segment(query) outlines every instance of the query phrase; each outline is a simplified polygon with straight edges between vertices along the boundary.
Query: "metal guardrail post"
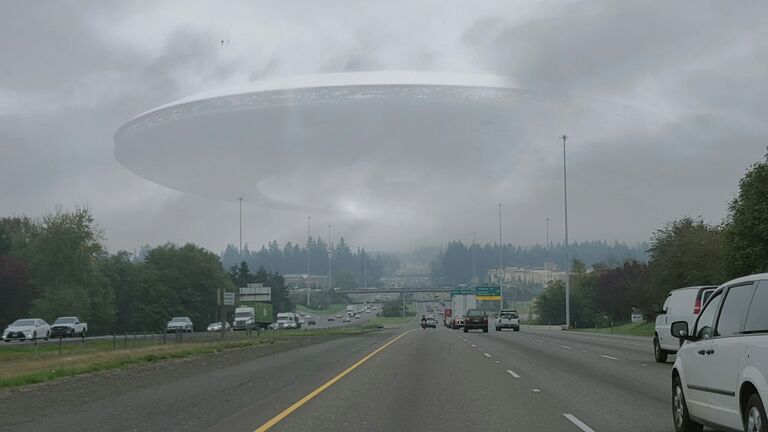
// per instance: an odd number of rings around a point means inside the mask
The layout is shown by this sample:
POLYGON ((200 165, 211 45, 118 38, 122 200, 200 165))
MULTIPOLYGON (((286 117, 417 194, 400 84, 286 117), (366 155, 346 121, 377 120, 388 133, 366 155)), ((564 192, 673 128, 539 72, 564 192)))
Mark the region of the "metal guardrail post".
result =
POLYGON ((38 360, 39 356, 38 349, 38 345, 37 340, 39 339, 35 337, 33 338, 34 344, 34 354, 35 360, 38 360))
POLYGON ((127 349, 128 347, 128 335, 126 331, 124 334, 124 342, 123 340, 124 349, 127 349))
POLYGON ((168 331, 164 331, 162 334, 162 345, 164 345, 166 344, 167 332, 168 331))
POLYGON ((63 338, 59 338, 59 356, 62 357, 63 353, 63 338))
POLYGON ((116 335, 117 334, 113 333, 112 334, 113 350, 116 350, 116 335))

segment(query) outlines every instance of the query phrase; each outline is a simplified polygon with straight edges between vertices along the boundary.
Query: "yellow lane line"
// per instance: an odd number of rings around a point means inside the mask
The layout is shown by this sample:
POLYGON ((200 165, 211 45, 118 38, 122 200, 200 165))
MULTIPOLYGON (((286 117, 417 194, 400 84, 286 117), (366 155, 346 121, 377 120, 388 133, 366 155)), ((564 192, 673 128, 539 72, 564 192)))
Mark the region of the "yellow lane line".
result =
POLYGON ((400 339, 413 330, 408 330, 367 355, 357 362, 348 368, 295 403, 271 419, 255 430, 255 432, 263 432, 267 431, 302 406, 338 381, 355 369, 367 361, 375 355, 400 339))

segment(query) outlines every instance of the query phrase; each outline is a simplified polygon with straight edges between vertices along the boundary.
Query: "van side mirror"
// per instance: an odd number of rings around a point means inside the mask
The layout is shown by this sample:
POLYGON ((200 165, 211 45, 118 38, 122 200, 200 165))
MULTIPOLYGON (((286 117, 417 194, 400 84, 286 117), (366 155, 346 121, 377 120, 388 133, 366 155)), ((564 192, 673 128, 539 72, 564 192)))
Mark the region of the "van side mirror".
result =
POLYGON ((689 339, 689 327, 687 321, 677 321, 671 324, 671 333, 673 337, 686 340, 689 339))
POLYGON ((666 314, 666 311, 663 310, 659 304, 653 304, 651 308, 657 315, 661 315, 666 314))

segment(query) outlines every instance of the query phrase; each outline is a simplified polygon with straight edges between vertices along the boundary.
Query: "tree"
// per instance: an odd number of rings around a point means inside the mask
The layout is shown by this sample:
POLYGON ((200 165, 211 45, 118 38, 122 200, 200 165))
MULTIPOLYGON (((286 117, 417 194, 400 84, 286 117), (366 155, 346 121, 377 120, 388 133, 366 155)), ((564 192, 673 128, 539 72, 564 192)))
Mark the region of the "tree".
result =
POLYGON ((729 277, 736 277, 768 271, 768 152, 764 161, 754 164, 740 181, 739 186, 739 194, 731 202, 729 208, 729 215, 725 224, 726 250, 725 254, 729 277))
POLYGON ((6 255, 0 255, 0 328, 4 328, 16 319, 27 314, 30 309, 33 299, 36 293, 33 288, 29 283, 29 275, 27 271, 27 266, 22 262, 6 255))
POLYGON ((539 318, 540 322, 561 324, 565 322, 565 285, 563 281, 558 280, 549 282, 542 293, 534 299, 534 309, 539 318))
POLYGON ((652 238, 649 252, 652 277, 653 303, 661 303, 670 290, 687 286, 720 284, 727 279, 724 257, 724 241, 722 229, 706 224, 700 219, 685 217, 667 223, 665 227, 655 232, 652 238))
POLYGON ((114 296, 108 280, 101 272, 98 263, 105 255, 101 242, 102 234, 96 227, 92 216, 87 209, 76 209, 70 212, 59 210, 55 213, 44 217, 41 225, 40 232, 34 236, 30 244, 29 259, 31 281, 39 291, 39 296, 34 299, 31 313, 49 320, 64 315, 77 315, 83 320, 89 322, 89 329, 98 332, 107 332, 112 329, 115 319, 114 296))
POLYGON ((648 311, 653 301, 652 291, 648 289, 650 280, 649 265, 635 261, 627 261, 620 267, 605 271, 597 277, 595 290, 597 310, 607 314, 615 321, 619 322, 628 320, 633 307, 640 307, 648 311))

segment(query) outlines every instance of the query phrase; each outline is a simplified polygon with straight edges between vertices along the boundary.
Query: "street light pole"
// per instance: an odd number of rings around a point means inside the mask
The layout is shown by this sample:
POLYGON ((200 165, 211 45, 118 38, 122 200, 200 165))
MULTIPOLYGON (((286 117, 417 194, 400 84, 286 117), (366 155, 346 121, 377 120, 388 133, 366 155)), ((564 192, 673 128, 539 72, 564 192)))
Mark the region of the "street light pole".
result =
POLYGON ((311 289, 310 284, 311 280, 310 275, 311 251, 309 242, 311 238, 311 216, 308 216, 308 226, 307 249, 307 279, 306 283, 307 293, 307 302, 306 304, 308 308, 310 305, 310 293, 311 289))
POLYGON ((332 255, 333 253, 331 243, 331 226, 329 223, 328 228, 328 285, 329 291, 332 290, 332 255))
POLYGON ((472 268, 473 274, 472 283, 476 285, 478 281, 477 276, 477 271, 476 250, 477 246, 476 237, 476 232, 473 232, 472 258, 472 268))
POLYGON ((242 205, 243 199, 241 196, 239 199, 238 197, 239 205, 239 252, 241 261, 241 263, 243 259, 242 250, 242 205))
POLYGON ((363 253, 363 260, 364 280, 364 289, 367 289, 367 249, 366 251, 365 246, 364 244, 363 253))
POLYGON ((502 251, 503 253, 502 232, 502 205, 503 204, 499 203, 499 277, 500 299, 500 312, 503 308, 503 283, 504 277, 503 264, 502 251))
POLYGON ((546 217, 546 238, 545 259, 545 263, 547 270, 547 282, 551 281, 550 280, 550 267, 549 265, 550 255, 549 244, 550 246, 549 233, 549 227, 550 219, 546 217))
POLYGON ((563 175, 564 193, 564 215, 565 219, 564 223, 565 229, 565 253, 566 257, 565 270, 566 314, 566 328, 570 328, 570 261, 568 235, 568 215, 567 192, 566 142, 568 137, 565 134, 560 137, 563 143, 563 169, 564 177, 563 175))

